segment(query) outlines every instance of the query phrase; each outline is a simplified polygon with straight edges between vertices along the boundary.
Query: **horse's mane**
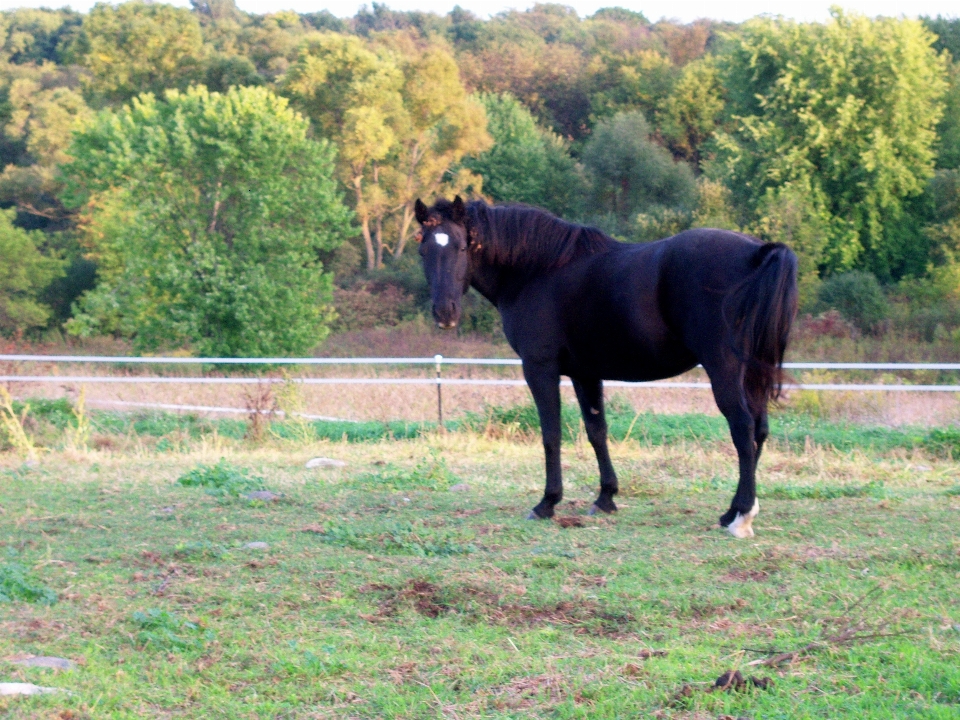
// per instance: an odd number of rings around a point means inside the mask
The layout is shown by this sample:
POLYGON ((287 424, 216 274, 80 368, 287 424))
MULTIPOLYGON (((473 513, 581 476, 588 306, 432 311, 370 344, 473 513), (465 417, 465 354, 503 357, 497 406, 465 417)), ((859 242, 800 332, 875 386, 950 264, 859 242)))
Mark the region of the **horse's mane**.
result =
MULTIPOLYGON (((483 201, 474 201, 467 204, 466 226, 473 243, 479 243, 479 252, 488 264, 528 272, 544 272, 557 269, 581 257, 607 251, 617 245, 616 241, 598 229, 565 221, 540 208, 523 205, 492 206, 483 201)), ((449 201, 438 200, 433 208, 442 215, 449 216, 452 205, 449 201)))

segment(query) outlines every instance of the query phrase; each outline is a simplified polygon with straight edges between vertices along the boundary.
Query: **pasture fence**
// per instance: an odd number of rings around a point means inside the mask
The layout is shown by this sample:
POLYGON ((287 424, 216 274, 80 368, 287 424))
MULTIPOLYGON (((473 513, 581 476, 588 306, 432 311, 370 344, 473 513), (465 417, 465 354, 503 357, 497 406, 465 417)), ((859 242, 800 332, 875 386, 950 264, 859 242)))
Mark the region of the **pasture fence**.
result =
MULTIPOLYGON (((222 369, 227 366, 434 366, 435 377, 299 377, 202 375, 198 376, 124 375, 2 374, 0 381, 5 383, 150 384, 188 384, 254 385, 295 382, 307 385, 435 385, 437 389, 437 410, 439 424, 443 422, 442 386, 525 386, 525 380, 505 378, 460 378, 442 377, 442 366, 521 366, 521 360, 516 358, 460 358, 437 355, 433 357, 338 357, 264 358, 194 357, 0 354, 0 363, 36 363, 58 365, 81 364, 117 365, 188 365, 222 369)), ((790 382, 783 386, 788 390, 863 392, 910 392, 959 393, 960 384, 945 384, 889 382, 876 383, 790 382)), ((788 370, 862 371, 892 372, 919 371, 960 372, 960 363, 864 362, 786 362, 783 367, 788 370)), ((111 401, 100 401, 100 404, 185 411, 199 411, 219 413, 248 413, 248 408, 111 401)), ((710 382, 670 380, 643 382, 614 381, 604 381, 606 387, 681 389, 710 389, 710 382)), ((343 420, 324 416, 303 414, 308 419, 343 420)), ((564 380, 560 385, 570 387, 570 380, 564 380)))

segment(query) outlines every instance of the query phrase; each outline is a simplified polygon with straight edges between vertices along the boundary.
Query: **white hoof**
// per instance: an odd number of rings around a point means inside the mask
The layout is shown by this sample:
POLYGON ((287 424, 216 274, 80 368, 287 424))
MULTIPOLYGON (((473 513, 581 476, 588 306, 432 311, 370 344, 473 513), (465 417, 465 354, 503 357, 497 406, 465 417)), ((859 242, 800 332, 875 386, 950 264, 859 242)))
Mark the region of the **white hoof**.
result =
POLYGON ((745 515, 738 513, 733 522, 727 528, 728 532, 735 537, 739 539, 746 539, 754 536, 752 525, 753 519, 759 514, 759 504, 756 498, 754 504, 750 512, 745 515))

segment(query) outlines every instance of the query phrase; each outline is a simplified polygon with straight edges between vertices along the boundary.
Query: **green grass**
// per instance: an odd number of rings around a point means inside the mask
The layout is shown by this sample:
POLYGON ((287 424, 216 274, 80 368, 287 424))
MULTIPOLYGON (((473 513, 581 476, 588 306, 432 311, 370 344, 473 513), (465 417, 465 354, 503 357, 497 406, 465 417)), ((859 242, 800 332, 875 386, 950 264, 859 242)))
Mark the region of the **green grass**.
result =
MULTIPOLYGON (((814 444, 842 452, 866 451, 883 453, 923 449, 935 456, 960 459, 960 428, 874 427, 825 421, 817 417, 791 411, 779 411, 771 416, 771 437, 784 447, 800 454, 814 444)), ((131 438, 160 451, 180 451, 192 441, 213 436, 230 440, 242 440, 247 432, 247 421, 228 418, 206 419, 194 415, 159 412, 124 413, 111 411, 91 411, 90 415, 93 432, 101 441, 113 439, 123 450, 131 438)), ((729 444, 729 430, 724 417, 697 414, 662 415, 646 412, 636 413, 625 403, 615 398, 607 406, 609 437, 614 441, 633 440, 650 447, 686 442, 702 444, 729 444)), ((312 421, 306 425, 315 439, 365 443, 387 440, 412 440, 434 432, 437 424, 426 422, 366 422, 312 421)), ((506 438, 535 439, 539 433, 539 421, 533 403, 507 407, 491 407, 485 414, 469 413, 445 423, 449 431, 484 432, 506 438)), ((63 429, 77 423, 66 400, 29 399, 32 433, 40 446, 61 447, 64 441, 63 429)), ((561 410, 564 442, 574 441, 583 430, 579 410, 575 404, 566 403, 561 410)), ((269 424, 269 435, 278 440, 299 440, 303 433, 303 424, 277 421, 269 424)))
POLYGON ((406 441, 285 443, 255 449, 230 440, 196 442, 177 451, 46 453, 38 466, 21 466, 8 454, 0 481, 0 568, 14 568, 15 585, 33 589, 0 602, 0 659, 26 654, 65 656, 80 663, 71 673, 0 663, 0 679, 66 688, 71 694, 0 699, 0 716, 15 718, 249 717, 556 718, 672 717, 677 718, 957 718, 960 714, 960 499, 955 493, 960 464, 917 448, 835 450, 817 443, 801 453, 791 441, 774 438, 760 468, 761 509, 754 540, 736 541, 713 525, 730 500, 735 461, 727 444, 685 434, 709 426, 650 420, 650 426, 677 432, 659 445, 644 436, 612 446, 623 489, 617 516, 588 519, 583 514, 595 492, 596 466, 583 439, 564 447, 566 498, 559 515, 580 517, 583 527, 522 520, 541 492, 541 450, 537 441, 505 441, 469 432, 432 434, 406 441), (280 497, 272 503, 227 502, 206 492, 223 478, 258 478, 280 497), (705 693, 722 672, 732 669, 775 680, 773 687, 705 693), (748 662, 822 642, 778 669, 748 666, 748 662), (345 468, 306 470, 303 463, 317 454, 345 460, 345 468), (861 628, 851 643, 828 641, 850 627, 861 628))

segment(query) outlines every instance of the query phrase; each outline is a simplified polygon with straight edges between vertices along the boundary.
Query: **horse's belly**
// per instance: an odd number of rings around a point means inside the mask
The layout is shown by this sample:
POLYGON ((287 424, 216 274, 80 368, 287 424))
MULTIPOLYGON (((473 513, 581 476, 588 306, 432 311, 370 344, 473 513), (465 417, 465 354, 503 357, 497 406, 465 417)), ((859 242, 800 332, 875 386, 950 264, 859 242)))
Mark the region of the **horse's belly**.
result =
POLYGON ((694 367, 698 362, 694 355, 684 347, 673 343, 667 343, 654 347, 622 336, 619 343, 606 343, 585 347, 569 347, 561 363, 561 371, 566 375, 588 377, 600 377, 600 379, 642 382, 674 377, 694 367))

